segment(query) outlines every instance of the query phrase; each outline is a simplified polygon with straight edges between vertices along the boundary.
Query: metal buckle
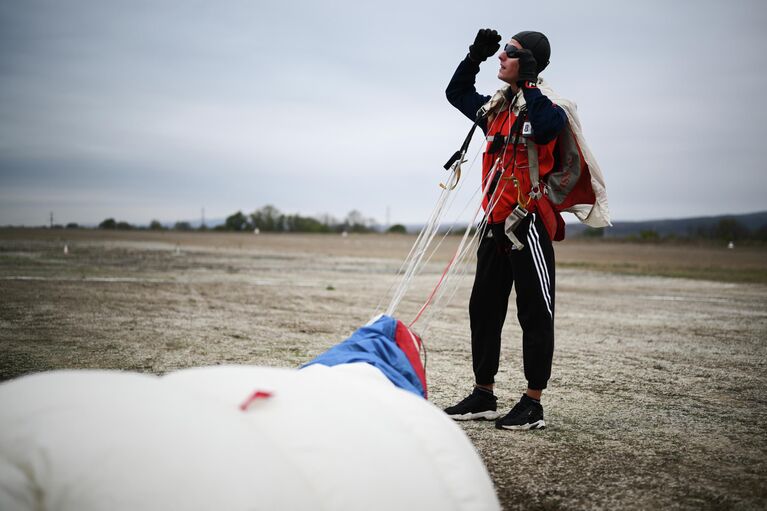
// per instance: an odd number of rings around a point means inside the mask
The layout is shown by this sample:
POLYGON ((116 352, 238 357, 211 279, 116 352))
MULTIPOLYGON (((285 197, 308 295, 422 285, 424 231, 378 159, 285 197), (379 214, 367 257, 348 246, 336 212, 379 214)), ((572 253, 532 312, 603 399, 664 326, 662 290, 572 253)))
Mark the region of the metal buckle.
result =
POLYGON ((517 204, 511 213, 517 220, 515 224, 517 223, 526 217, 529 213, 525 208, 518 204, 517 204))
POLYGON ((524 244, 517 238, 513 231, 519 224, 529 213, 525 208, 518 204, 517 204, 505 222, 504 227, 504 231, 506 235, 511 241, 515 249, 520 250, 524 249, 524 244))

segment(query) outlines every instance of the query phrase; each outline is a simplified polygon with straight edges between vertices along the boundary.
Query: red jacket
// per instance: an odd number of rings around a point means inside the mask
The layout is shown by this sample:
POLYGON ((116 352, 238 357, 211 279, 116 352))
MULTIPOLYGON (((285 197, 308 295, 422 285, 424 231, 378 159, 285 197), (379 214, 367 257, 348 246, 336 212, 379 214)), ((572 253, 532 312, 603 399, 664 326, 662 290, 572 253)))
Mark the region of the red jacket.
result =
MULTIPOLYGON (((544 218, 550 236, 554 240, 557 229, 557 218, 549 218, 547 223, 547 216, 555 215, 545 196, 538 200, 530 200, 531 185, 529 172, 527 147, 522 135, 516 147, 516 158, 514 157, 515 147, 513 143, 516 133, 508 144, 501 144, 495 152, 491 152, 494 143, 489 140, 483 157, 482 176, 483 190, 487 190, 483 199, 483 208, 487 213, 491 199, 495 204, 488 218, 488 223, 503 223, 518 202, 530 212, 539 212, 544 218), (488 183, 491 179, 496 181, 496 185, 488 187, 488 183)), ((508 137, 517 117, 514 113, 506 109, 488 121, 487 135, 508 137)), ((537 144, 539 175, 541 180, 551 171, 555 164, 554 151, 557 139, 555 138, 544 144, 537 144)))

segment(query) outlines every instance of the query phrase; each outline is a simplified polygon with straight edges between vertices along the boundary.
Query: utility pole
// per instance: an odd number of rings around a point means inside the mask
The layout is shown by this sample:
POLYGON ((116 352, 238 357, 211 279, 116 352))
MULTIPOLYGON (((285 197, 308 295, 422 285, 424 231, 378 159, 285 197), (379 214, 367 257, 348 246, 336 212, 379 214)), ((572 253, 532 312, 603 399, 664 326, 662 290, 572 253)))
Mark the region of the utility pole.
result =
POLYGON ((202 207, 201 212, 201 223, 200 228, 204 230, 206 226, 205 225, 205 211, 204 207, 202 207))
POLYGON ((54 216, 52 210, 50 213, 50 227, 52 230, 54 223, 54 216))

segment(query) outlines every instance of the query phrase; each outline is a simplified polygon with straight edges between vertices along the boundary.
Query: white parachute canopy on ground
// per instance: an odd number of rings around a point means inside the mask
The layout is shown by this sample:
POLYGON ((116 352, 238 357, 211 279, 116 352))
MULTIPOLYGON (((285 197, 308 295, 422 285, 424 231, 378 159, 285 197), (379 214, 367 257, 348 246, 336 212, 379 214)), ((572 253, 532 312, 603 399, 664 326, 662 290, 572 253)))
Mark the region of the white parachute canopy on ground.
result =
POLYGON ((407 509, 480 510, 500 508, 490 479, 474 447, 460 428, 439 409, 412 391, 400 389, 374 365, 359 362, 334 365, 314 364, 299 370, 243 366, 220 366, 182 370, 162 377, 118 371, 59 371, 26 376, 0 385, 0 510, 156 510, 178 509, 276 510, 280 509, 377 510, 407 509))

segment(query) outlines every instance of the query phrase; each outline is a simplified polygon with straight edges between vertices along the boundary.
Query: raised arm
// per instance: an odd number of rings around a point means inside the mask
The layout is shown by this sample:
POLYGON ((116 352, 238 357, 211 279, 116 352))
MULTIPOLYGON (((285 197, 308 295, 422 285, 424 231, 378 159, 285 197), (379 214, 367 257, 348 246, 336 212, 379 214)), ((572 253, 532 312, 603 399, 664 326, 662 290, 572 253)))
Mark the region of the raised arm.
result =
MULTIPOLYGON (((476 120, 476 114, 480 107, 489 101, 490 97, 477 93, 475 86, 476 76, 480 70, 479 62, 475 62, 468 55, 458 66, 449 83, 445 92, 447 98, 450 103, 472 121, 476 120)), ((485 132, 486 121, 482 120, 480 126, 485 132)))
MULTIPOLYGON (((473 43, 469 48, 469 54, 458 66, 446 89, 446 95, 449 102, 472 121, 476 121, 476 114, 480 107, 488 101, 491 97, 477 93, 475 86, 476 76, 479 71, 479 64, 499 50, 501 37, 494 29, 480 29, 473 43)), ((482 130, 486 131, 486 122, 484 118, 479 124, 482 130)))

